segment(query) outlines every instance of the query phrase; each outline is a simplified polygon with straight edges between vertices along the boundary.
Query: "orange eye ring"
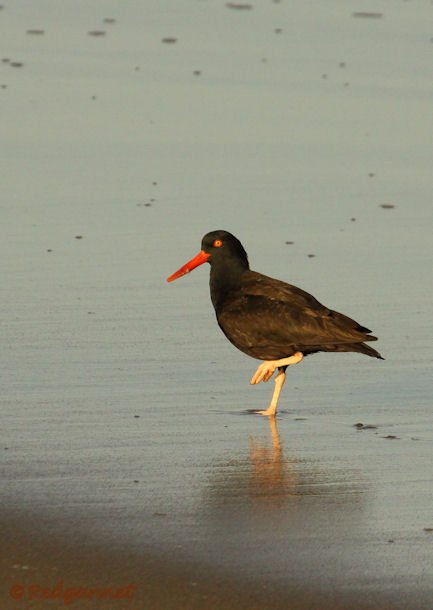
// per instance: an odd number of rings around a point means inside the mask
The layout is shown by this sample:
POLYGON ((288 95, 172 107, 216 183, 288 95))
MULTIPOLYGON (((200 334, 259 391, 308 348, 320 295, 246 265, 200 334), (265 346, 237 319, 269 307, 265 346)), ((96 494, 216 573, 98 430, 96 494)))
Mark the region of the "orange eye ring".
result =
POLYGON ((218 239, 214 241, 212 245, 214 246, 212 247, 221 247, 223 244, 221 240, 218 239))

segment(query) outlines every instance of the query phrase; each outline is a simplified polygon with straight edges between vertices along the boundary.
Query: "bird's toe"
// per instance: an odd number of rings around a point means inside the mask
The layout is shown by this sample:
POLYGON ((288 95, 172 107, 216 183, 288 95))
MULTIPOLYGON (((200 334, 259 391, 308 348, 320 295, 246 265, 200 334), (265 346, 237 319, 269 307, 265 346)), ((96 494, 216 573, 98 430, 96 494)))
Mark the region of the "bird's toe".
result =
POLYGON ((250 382, 252 384, 257 384, 263 381, 267 382, 271 378, 275 371, 276 367, 272 362, 263 362, 257 369, 250 382))

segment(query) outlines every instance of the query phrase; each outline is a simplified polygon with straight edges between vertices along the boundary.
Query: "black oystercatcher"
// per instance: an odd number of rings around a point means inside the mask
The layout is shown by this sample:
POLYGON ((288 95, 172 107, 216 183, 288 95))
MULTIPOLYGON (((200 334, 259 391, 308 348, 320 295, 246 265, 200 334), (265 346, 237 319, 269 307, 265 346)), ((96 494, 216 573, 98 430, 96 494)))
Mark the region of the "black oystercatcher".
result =
POLYGON ((210 292, 218 323, 227 338, 239 349, 250 356, 264 361, 258 368, 251 380, 251 384, 269 380, 277 368, 274 393, 268 408, 256 412, 264 415, 275 416, 287 366, 299 363, 305 356, 319 352, 356 352, 383 359, 381 355, 366 343, 378 339, 370 334, 370 330, 348 317, 325 307, 310 294, 294 286, 250 270, 247 254, 239 240, 227 231, 217 230, 203 236, 201 252, 166 280, 170 282, 184 275, 205 262, 210 262, 210 292))

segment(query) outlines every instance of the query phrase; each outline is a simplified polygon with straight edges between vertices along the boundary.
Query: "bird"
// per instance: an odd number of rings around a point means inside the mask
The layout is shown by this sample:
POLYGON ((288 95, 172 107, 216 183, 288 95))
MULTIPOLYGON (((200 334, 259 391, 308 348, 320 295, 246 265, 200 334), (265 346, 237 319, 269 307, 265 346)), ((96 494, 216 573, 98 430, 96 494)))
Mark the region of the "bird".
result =
POLYGON ((355 352, 384 360, 380 353, 366 343, 378 340, 369 329, 347 316, 324 306, 311 294, 295 286, 251 270, 247 254, 241 242, 230 232, 221 229, 207 233, 202 239, 200 252, 177 271, 167 278, 167 282, 171 282, 183 276, 204 263, 210 263, 210 294, 220 328, 230 342, 247 355, 262 361, 249 382, 253 385, 269 381, 276 371, 274 391, 268 407, 253 412, 270 417, 275 417, 281 392, 286 378, 286 368, 299 363, 307 356, 320 352, 355 352))

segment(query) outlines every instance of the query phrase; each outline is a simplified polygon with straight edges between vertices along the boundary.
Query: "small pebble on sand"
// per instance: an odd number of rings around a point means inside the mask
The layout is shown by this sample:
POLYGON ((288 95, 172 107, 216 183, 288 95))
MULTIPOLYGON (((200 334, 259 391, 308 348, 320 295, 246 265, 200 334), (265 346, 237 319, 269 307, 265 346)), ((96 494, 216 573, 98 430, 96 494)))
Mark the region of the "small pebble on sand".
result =
POLYGON ((353 12, 352 15, 353 17, 362 18, 371 18, 375 19, 382 18, 384 13, 374 12, 358 11, 360 12, 353 12))
POLYGON ((357 422, 359 423, 354 424, 353 428, 354 427, 359 430, 377 429, 377 426, 370 424, 365 424, 361 422, 357 422))
POLYGON ((238 10, 250 10, 254 7, 251 4, 247 3, 242 3, 228 2, 227 4, 226 2, 226 7, 231 9, 238 10))

